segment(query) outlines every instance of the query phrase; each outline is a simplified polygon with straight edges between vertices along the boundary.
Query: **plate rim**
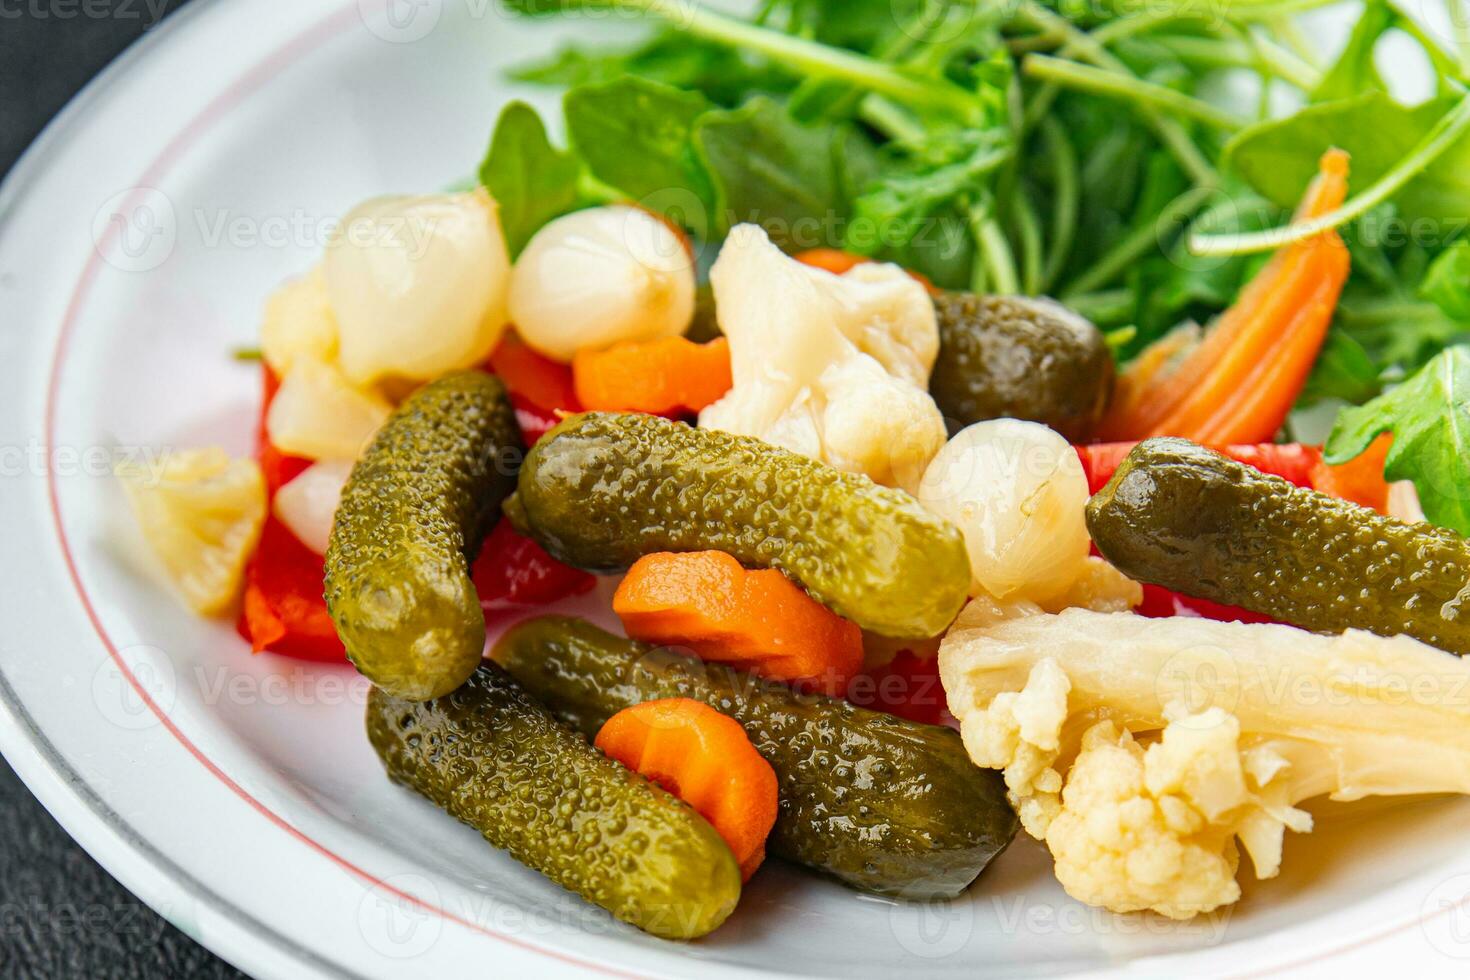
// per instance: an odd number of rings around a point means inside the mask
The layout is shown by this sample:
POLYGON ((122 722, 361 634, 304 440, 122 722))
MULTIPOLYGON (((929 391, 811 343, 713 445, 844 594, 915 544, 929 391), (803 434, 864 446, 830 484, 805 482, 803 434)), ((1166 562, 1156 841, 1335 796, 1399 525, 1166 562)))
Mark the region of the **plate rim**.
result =
MULTIPOLYGON (((0 708, 11 723, 0 727, 0 740, 19 777, 77 842, 135 895, 168 918, 143 879, 151 873, 169 891, 180 893, 265 941, 294 966, 320 975, 355 976, 353 972, 269 925, 191 874, 114 810, 41 729, 0 664, 0 708), (97 837, 85 831, 99 831, 117 846, 104 851, 97 837)), ((54 472, 47 468, 45 496, 52 515, 54 536, 75 594, 86 611, 95 636, 175 742, 241 800, 279 828, 373 887, 384 887, 437 916, 532 953, 583 970, 624 975, 622 971, 488 929, 392 887, 298 829, 253 796, 213 763, 149 696, 118 653, 92 603, 73 558, 56 493, 54 472)), ((198 0, 153 27, 108 63, 45 126, 0 182, 0 229, 33 182, 34 176, 109 84, 183 27, 223 5, 209 0, 198 0)), ((144 186, 177 143, 233 96, 246 97, 259 85, 252 81, 268 61, 348 15, 360 15, 364 0, 345 0, 304 29, 274 40, 268 55, 231 79, 168 140, 135 186, 144 186)), ((53 446, 56 399, 69 335, 91 267, 101 261, 101 245, 88 249, 88 258, 59 328, 41 337, 42 346, 50 342, 50 375, 45 384, 43 444, 53 446)), ((1282 972, 1388 940, 1456 907, 1450 905, 1431 913, 1411 917, 1320 952, 1225 975, 1245 977, 1282 972)), ((238 966, 270 967, 251 947, 224 943, 217 934, 199 942, 238 966)), ((1183 953, 1164 958, 1184 965, 1193 954, 1183 953)))

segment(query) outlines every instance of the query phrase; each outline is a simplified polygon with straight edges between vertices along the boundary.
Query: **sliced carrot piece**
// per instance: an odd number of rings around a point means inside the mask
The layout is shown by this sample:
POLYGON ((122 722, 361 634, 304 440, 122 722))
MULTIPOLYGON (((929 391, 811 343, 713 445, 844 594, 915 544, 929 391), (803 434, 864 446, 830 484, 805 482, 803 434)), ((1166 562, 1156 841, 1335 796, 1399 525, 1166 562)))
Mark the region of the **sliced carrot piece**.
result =
POLYGON ((601 727, 594 745, 612 759, 637 772, 690 805, 712 825, 730 847, 740 867, 743 881, 748 881, 765 858, 765 845, 778 813, 778 780, 770 764, 760 755, 738 722, 699 701, 679 698, 645 702, 617 713, 601 727))
MULTIPOLYGON (((860 265, 876 261, 869 257, 833 248, 816 248, 797 253, 793 258, 806 265, 838 275, 843 275, 860 265)), ((924 275, 906 269, 909 276, 919 282, 931 293, 937 292, 931 281, 924 275)))
POLYGON ((576 396, 583 408, 594 411, 641 412, 660 415, 696 413, 724 396, 733 385, 728 341, 722 337, 701 345, 681 336, 645 342, 625 342, 601 351, 584 350, 577 353, 572 365, 576 396))
POLYGON ((862 632, 855 624, 834 614, 776 570, 746 570, 730 555, 715 551, 687 553, 662 553, 645 556, 634 564, 614 595, 613 607, 631 638, 659 644, 686 646, 702 659, 734 665, 768 679, 811 687, 838 696, 863 666, 862 632))
MULTIPOLYGON (((1098 433, 1104 441, 1126 441, 1164 435, 1180 436, 1206 444, 1268 443, 1280 428, 1302 388, 1323 342, 1351 264, 1348 251, 1337 231, 1327 231, 1282 249, 1262 268, 1204 338, 1186 353, 1181 348, 1181 334, 1165 338, 1158 350, 1146 351, 1122 378, 1118 395, 1098 433)), ((1318 217, 1341 205, 1347 193, 1348 155, 1334 148, 1322 156, 1317 175, 1297 212, 1298 221, 1318 217)))

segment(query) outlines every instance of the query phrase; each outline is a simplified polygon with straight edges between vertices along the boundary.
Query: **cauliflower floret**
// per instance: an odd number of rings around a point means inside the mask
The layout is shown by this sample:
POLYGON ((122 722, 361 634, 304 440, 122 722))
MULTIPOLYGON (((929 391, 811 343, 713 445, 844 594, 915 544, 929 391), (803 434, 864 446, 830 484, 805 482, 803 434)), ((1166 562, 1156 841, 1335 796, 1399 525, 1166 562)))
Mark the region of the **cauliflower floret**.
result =
POLYGON ((222 448, 211 448, 171 453, 156 473, 132 463, 118 467, 117 474, 143 535, 188 603, 201 614, 214 615, 229 612, 242 587, 246 562, 254 551, 266 517, 266 486, 260 466, 252 459, 233 460, 222 448))
POLYGON ((1061 748, 1061 731, 1066 719, 1066 704, 1070 683, 1055 661, 1046 657, 1033 667, 1022 691, 997 694, 987 708, 969 712, 962 721, 962 737, 969 756, 979 766, 1003 770, 1010 801, 1027 832, 1041 839, 1060 808, 1061 775, 1054 767, 1061 748))
POLYGON ((1008 791, 1027 831, 1049 844, 1059 879, 1073 897, 1117 911, 1151 910, 1183 918, 1236 901, 1237 842, 1245 848, 1260 879, 1278 874, 1285 831, 1309 832, 1313 822, 1297 803, 1324 794, 1341 801, 1372 795, 1470 791, 1470 664, 1407 637, 1384 638, 1356 630, 1328 637, 1281 625, 1252 625, 1180 618, 1161 620, 1072 608, 1053 614, 1026 600, 1006 603, 981 595, 966 608, 940 646, 940 676, 970 757, 979 766, 1003 770, 1008 791))
POLYGON ((933 305, 922 286, 894 266, 863 265, 841 277, 805 266, 783 255, 756 225, 742 225, 732 230, 711 273, 721 328, 730 341, 734 387, 725 397, 701 412, 700 426, 753 436, 891 486, 914 486, 945 440, 944 420, 926 389, 938 348, 938 328, 933 305))
MULTIPOLYGON (((1228 823, 1213 823, 1184 796, 1159 793, 1153 785, 1156 743, 1146 753, 1130 734, 1108 720, 1090 727, 1082 737, 1080 751, 1068 775, 1062 806, 1044 836, 1054 857, 1056 876, 1069 894, 1080 901, 1119 912, 1150 910, 1180 920, 1237 901, 1241 892, 1234 878, 1239 858, 1228 823)), ((1225 725, 1219 725, 1214 746, 1195 746, 1199 754, 1181 756, 1183 778, 1208 784, 1215 766, 1237 764, 1239 758, 1225 725)), ((1165 740, 1174 733, 1166 728, 1165 740)))

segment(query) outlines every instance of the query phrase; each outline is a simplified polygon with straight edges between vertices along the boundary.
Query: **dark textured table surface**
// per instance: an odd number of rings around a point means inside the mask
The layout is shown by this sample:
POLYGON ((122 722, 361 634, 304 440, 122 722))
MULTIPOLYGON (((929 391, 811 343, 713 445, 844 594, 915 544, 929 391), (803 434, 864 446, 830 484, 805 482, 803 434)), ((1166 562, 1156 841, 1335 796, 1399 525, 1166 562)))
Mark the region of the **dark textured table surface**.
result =
MULTIPOLYGON (((9 980, 88 978, 95 980, 238 977, 243 976, 172 927, 124 889, 66 835, 6 765, 0 764, 0 976, 9 980)), ((183 5, 185 0, 87 0, 0 0, 0 174, 4 173, 66 101, 117 54, 153 24, 156 13, 165 16, 183 5)))

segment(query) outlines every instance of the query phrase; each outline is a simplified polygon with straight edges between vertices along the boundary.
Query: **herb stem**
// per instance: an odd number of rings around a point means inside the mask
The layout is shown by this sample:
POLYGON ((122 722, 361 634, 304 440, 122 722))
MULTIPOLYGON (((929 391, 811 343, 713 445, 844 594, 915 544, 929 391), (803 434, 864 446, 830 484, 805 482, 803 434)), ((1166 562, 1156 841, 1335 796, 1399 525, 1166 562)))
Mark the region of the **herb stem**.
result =
POLYGON ((1409 321, 1443 316, 1442 311, 1433 302, 1398 299, 1374 299, 1370 300, 1346 301, 1340 304, 1339 312, 1343 319, 1357 327, 1373 327, 1405 323, 1409 321))
POLYGON ((1310 91, 1320 82, 1321 73, 1295 55, 1261 36, 1252 34, 1250 44, 1237 39, 1207 37, 1198 35, 1161 35, 1125 43, 1156 45, 1184 62, 1206 68, 1254 68, 1263 64, 1273 73, 1303 91, 1310 91))
MULTIPOLYGON (((1110 70, 1131 78, 1132 74, 1124 63, 1109 51, 1097 36, 1081 31, 1069 21, 1034 0, 1021 0, 1020 13, 1036 29, 1056 32, 1068 40, 1060 53, 1067 56, 1080 55, 1100 68, 1110 70)), ((1146 123, 1196 184, 1214 186, 1220 178, 1211 163, 1205 158, 1178 120, 1166 117, 1151 107, 1140 105, 1139 110, 1146 123)), ((1027 130, 1046 115, 1059 90, 1057 84, 1044 85, 1026 111, 1025 126, 1027 130)))
POLYGON ((977 270, 974 279, 980 284, 975 292, 991 291, 1004 295, 1016 295, 1020 290, 1014 256, 1002 229, 993 214, 989 204, 982 204, 971 208, 970 221, 979 252, 977 270))
POLYGON ((612 0, 613 6, 658 16, 676 28, 696 36, 741 50, 756 52, 796 71, 843 80, 915 104, 951 110, 972 121, 978 116, 980 107, 971 93, 948 81, 914 77, 892 66, 869 57, 729 17, 680 0, 612 0))
POLYGON ((917 143, 925 137, 925 131, 922 125, 899 106, 884 97, 875 94, 871 94, 859 103, 858 110, 859 118, 891 139, 902 142, 917 143))
POLYGON ((1020 187, 1012 197, 1013 222, 1021 254, 1020 286, 1025 295, 1032 296, 1040 294, 1044 267, 1040 222, 1031 200, 1025 189, 1020 187))
POLYGON ((1464 0, 1444 0, 1446 13, 1451 23, 1462 76, 1470 75, 1470 14, 1466 10, 1464 0))
POLYGON ((1080 198, 1080 184, 1077 154, 1062 125, 1051 115, 1042 120, 1039 130, 1046 147, 1046 154, 1052 165, 1054 202, 1052 218, 1052 229, 1043 275, 1037 292, 1044 292, 1052 288, 1059 278, 1071 253, 1077 227, 1080 198))
POLYGON ((1263 22, 1267 28, 1285 40, 1286 44, 1300 61, 1313 71, 1317 71, 1318 64, 1314 47, 1302 30, 1300 25, 1288 14, 1265 17, 1263 22))
POLYGON ((1136 228, 1092 266, 1074 279, 1062 293, 1064 299, 1077 294, 1092 293, 1110 284, 1143 256, 1160 245, 1165 230, 1164 225, 1186 220, 1202 207, 1214 192, 1212 187, 1196 187, 1185 192, 1164 208, 1154 220, 1136 228))
POLYGON ((1115 97, 1130 102, 1154 107, 1190 117, 1219 129, 1233 132, 1250 124, 1248 120, 1201 100, 1169 88, 1116 72, 1046 55, 1032 55, 1024 61, 1023 70, 1027 76, 1055 83, 1063 87, 1093 94, 1115 97))
POLYGON ((1217 235, 1190 235, 1189 248, 1192 253, 1203 256, 1241 255, 1273 250, 1308 238, 1339 226, 1358 217, 1384 202, 1425 169, 1470 129, 1470 95, 1466 95, 1442 117, 1403 159, 1364 191, 1337 208, 1314 219, 1256 233, 1217 235))

